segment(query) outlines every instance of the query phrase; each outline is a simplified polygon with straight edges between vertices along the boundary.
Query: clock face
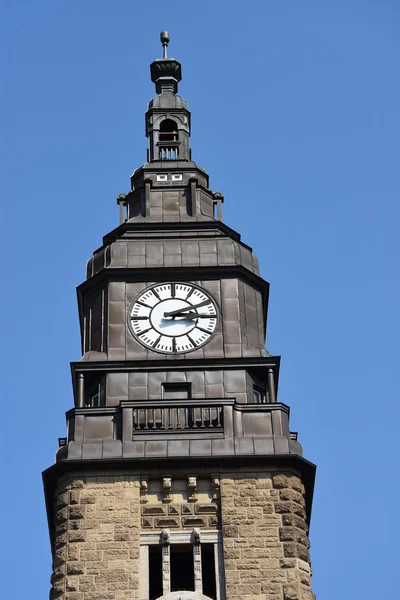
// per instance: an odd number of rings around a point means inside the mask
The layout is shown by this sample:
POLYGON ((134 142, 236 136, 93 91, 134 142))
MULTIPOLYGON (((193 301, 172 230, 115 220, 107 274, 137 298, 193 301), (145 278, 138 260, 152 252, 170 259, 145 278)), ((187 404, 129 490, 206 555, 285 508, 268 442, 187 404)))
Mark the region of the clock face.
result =
POLYGON ((189 352, 198 348, 209 341, 216 329, 218 320, 217 308, 215 302, 208 293, 194 285, 185 283, 169 282, 152 286, 143 291, 133 303, 130 314, 131 330, 140 343, 154 351, 173 354, 189 352))

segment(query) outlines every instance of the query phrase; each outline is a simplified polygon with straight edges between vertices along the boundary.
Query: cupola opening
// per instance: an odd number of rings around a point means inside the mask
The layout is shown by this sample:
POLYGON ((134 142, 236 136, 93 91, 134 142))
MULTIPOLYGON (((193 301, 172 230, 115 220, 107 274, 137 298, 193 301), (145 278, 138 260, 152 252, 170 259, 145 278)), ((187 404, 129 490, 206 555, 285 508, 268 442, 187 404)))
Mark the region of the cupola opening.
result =
POLYGON ((163 142, 178 141, 178 130, 176 122, 170 119, 166 119, 160 123, 159 141, 163 142))

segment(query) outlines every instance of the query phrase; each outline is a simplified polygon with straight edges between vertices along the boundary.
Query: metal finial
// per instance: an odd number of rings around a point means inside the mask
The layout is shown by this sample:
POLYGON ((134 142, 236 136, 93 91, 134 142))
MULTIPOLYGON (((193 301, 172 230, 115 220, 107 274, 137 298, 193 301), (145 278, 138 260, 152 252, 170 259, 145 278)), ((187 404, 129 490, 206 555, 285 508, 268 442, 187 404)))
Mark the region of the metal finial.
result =
POLYGON ((169 32, 167 31, 162 31, 160 35, 160 39, 163 47, 163 58, 166 59, 167 57, 167 49, 170 39, 169 32))

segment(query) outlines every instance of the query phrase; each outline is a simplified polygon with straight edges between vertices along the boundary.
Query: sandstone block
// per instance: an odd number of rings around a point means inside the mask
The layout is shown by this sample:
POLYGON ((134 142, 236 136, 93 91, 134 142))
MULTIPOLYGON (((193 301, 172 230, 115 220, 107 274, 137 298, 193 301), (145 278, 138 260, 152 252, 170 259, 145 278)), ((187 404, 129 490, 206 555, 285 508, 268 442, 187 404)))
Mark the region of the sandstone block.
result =
POLYGON ((68 520, 68 508, 66 507, 56 511, 56 524, 57 528, 61 523, 63 523, 68 520))
POLYGON ((69 531, 68 534, 68 538, 69 542, 74 543, 85 542, 86 540, 86 532, 84 531, 79 530, 77 531, 69 531))
POLYGON ((85 562, 76 561, 75 562, 69 563, 67 566, 67 574, 70 575, 84 575, 85 573, 85 562))
POLYGON ((284 600, 299 600, 301 599, 299 587, 294 585, 285 585, 283 588, 284 596, 284 600))
POLYGON ((296 515, 286 514, 282 516, 282 523, 284 526, 288 526, 292 525, 301 529, 307 532, 308 530, 308 526, 304 519, 301 518, 296 515))
POLYGON ((297 476, 292 476, 291 479, 291 487, 298 492, 303 495, 305 492, 304 484, 303 483, 300 478, 296 477, 297 476))
POLYGON ((291 488, 290 479, 287 475, 283 474, 277 474, 279 475, 274 475, 272 478, 272 483, 274 488, 279 488, 277 489, 286 488, 291 488))
POLYGON ((237 538, 239 533, 239 527, 237 526, 223 526, 223 536, 227 538, 237 538))
POLYGON ((66 582, 66 591, 69 592, 74 592, 78 591, 79 582, 79 578, 77 577, 67 577, 66 582))
POLYGON ((85 506, 75 505, 74 506, 70 506, 69 511, 69 518, 72 520, 83 519, 85 516, 85 506))
POLYGON ((303 540, 304 536, 304 532, 301 530, 295 527, 283 527, 279 529, 279 539, 282 541, 289 541, 300 542, 303 540))
POLYGON ((260 595, 261 593, 261 583, 250 583, 245 582, 247 583, 241 583, 236 586, 235 591, 237 597, 239 597, 243 595, 260 595))
POLYGON ((73 505, 75 504, 79 504, 80 500, 80 490, 71 490, 69 493, 69 504, 73 505))
POLYGON ((74 479, 70 481, 69 485, 71 489, 80 489, 85 487, 85 483, 84 479, 74 479))

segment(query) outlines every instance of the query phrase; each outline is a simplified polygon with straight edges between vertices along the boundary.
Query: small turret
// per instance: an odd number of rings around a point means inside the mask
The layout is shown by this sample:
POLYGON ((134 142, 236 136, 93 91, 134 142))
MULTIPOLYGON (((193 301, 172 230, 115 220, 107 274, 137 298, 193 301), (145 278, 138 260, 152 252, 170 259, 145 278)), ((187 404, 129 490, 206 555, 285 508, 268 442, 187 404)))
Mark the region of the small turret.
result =
POLYGON ((169 40, 169 33, 164 31, 159 35, 163 46, 163 58, 157 59, 150 65, 151 79, 155 83, 157 95, 149 103, 146 115, 146 135, 149 141, 148 161, 180 160, 191 161, 191 152, 189 147, 190 127, 190 114, 186 101, 177 95, 179 81, 182 79, 181 64, 175 58, 168 58, 167 51, 169 40))

